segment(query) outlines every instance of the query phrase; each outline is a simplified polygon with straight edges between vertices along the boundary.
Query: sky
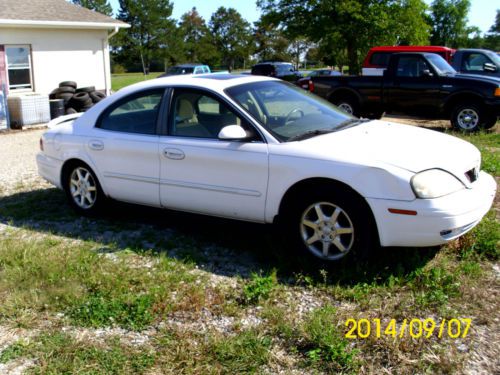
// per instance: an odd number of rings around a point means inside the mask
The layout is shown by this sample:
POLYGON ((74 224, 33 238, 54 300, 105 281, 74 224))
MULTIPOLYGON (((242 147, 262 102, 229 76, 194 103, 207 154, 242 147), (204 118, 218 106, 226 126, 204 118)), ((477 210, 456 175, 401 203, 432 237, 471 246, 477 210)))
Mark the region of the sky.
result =
MULTIPOLYGON (((174 0, 173 17, 178 20, 185 13, 195 6, 203 18, 208 22, 212 14, 221 6, 235 8, 248 22, 252 23, 258 20, 260 16, 260 12, 256 7, 255 1, 247 0, 200 0, 196 1, 182 0, 174 0)), ((494 22, 496 14, 496 10, 500 8, 500 0, 471 0, 471 6, 469 16, 469 25, 474 26, 478 26, 483 32, 487 32, 494 22)), ((119 9, 118 0, 109 0, 115 12, 119 9)), ((433 1, 431 0, 424 0, 429 4, 433 1)))

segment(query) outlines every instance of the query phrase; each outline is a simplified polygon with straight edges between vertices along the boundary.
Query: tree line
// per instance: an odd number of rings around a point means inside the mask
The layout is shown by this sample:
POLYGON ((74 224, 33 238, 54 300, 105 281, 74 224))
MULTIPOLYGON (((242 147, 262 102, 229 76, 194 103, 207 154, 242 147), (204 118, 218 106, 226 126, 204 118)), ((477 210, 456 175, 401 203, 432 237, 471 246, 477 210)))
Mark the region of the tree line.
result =
MULTIPOLYGON (((429 6, 422 0, 257 0, 257 6, 261 11, 261 18, 252 25, 234 8, 219 7, 206 22, 194 7, 176 20, 172 17, 173 5, 172 0, 119 0, 119 10, 116 18, 131 25, 112 39, 112 56, 114 71, 163 71, 167 66, 187 62, 197 62, 227 69, 247 68, 257 61, 268 60, 292 61, 298 66, 302 64, 319 64, 341 67, 348 66, 350 73, 358 74, 363 59, 370 47, 380 45, 437 45, 455 48, 487 48, 500 52, 500 10, 497 10, 495 22, 484 35, 477 26, 468 26, 468 14, 470 10, 470 0, 434 0, 429 6)), ((72 0, 77 4, 111 16, 112 9, 107 0, 72 0)))

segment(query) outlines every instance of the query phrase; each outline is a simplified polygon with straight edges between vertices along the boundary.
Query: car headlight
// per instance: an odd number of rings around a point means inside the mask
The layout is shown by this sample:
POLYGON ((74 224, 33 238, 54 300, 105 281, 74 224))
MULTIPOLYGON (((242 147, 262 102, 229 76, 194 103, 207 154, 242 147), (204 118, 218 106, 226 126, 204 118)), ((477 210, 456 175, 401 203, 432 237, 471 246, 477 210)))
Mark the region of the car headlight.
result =
POLYGON ((416 174, 411 181, 412 188, 418 198, 436 198, 453 193, 466 187, 453 175, 441 169, 431 169, 416 174))

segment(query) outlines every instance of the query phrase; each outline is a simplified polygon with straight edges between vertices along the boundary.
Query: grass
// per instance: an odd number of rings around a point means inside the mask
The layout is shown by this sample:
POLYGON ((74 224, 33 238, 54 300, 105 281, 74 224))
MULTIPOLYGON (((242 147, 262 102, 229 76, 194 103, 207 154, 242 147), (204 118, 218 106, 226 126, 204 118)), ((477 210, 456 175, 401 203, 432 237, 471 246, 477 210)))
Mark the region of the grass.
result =
POLYGON ((149 75, 145 75, 142 73, 130 73, 116 74, 112 74, 112 90, 117 91, 124 87, 140 82, 156 78, 161 74, 161 71, 156 73, 150 73, 149 75))
MULTIPOLYGON (((496 360, 484 345, 495 340, 495 323, 492 318, 498 311, 498 278, 493 270, 499 258, 500 224, 493 209, 476 228, 458 240, 438 249, 383 249, 367 264, 341 264, 320 270, 296 267, 291 269, 286 250, 273 254, 273 247, 280 247, 259 227, 182 214, 162 213, 142 208, 111 209, 109 215, 91 219, 75 216, 64 202, 64 195, 56 189, 31 190, 24 184, 16 194, 0 197, 0 224, 0 240, 0 328, 21 332, 11 339, 6 334, 0 347, 0 364, 31 363, 28 374, 104 374, 179 373, 234 374, 275 373, 463 373, 472 366, 466 362, 472 353, 480 353, 483 362, 477 373, 495 373, 496 360), (399 327, 404 319, 448 318, 472 318, 471 334, 465 339, 438 338, 436 333, 428 339, 414 339, 408 336, 347 339, 345 322, 349 319, 379 319, 385 324, 394 318, 399 327), (464 344, 468 350, 458 350, 464 344)), ((490 133, 479 133, 470 136, 458 135, 483 149, 483 166, 498 177, 498 135, 490 133)))

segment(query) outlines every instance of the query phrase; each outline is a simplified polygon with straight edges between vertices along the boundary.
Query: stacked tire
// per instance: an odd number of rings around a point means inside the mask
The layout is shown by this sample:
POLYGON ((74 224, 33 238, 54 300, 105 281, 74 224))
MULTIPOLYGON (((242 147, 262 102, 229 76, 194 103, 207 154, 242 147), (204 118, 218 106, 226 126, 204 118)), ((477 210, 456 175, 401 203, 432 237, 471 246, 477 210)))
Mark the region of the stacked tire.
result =
POLYGON ((79 112, 84 112, 91 108, 94 105, 106 97, 104 93, 97 91, 94 86, 77 88, 77 83, 73 81, 64 81, 59 84, 59 87, 52 91, 49 96, 50 99, 64 99, 65 113, 67 114, 71 114, 79 112))

